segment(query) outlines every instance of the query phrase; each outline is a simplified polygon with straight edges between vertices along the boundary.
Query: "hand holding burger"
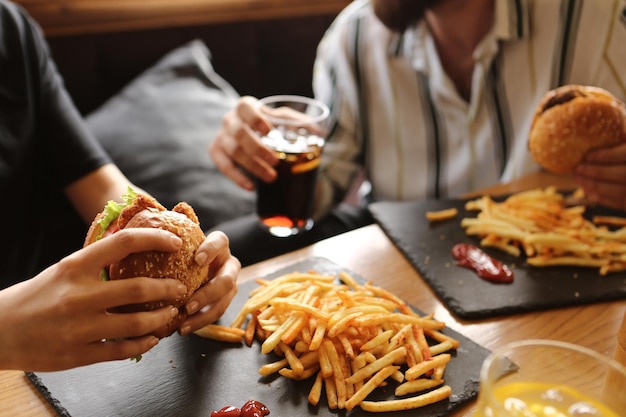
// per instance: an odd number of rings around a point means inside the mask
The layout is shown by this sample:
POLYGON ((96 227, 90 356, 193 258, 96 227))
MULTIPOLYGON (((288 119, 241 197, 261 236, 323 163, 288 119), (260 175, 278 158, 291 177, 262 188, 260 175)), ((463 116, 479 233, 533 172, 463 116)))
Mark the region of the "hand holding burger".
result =
POLYGON ((529 136, 529 149, 535 160, 547 170, 556 173, 572 173, 576 182, 584 192, 587 202, 626 211, 626 107, 623 102, 607 91, 597 87, 574 85, 565 85, 547 93, 538 105, 529 136))
POLYGON ((169 305, 153 311, 125 314, 111 314, 109 310, 120 305, 178 298, 187 292, 187 288, 175 279, 156 280, 144 277, 101 283, 98 275, 103 266, 116 262, 132 253, 153 250, 168 252, 179 250, 182 240, 163 230, 142 228, 144 229, 127 229, 71 254, 30 279, 0 291, 0 305, 5 312, 10 312, 0 323, 0 369, 14 369, 36 371, 55 371, 105 361, 118 360, 137 357, 157 344, 159 339, 150 334, 171 321, 179 310, 169 305))
MULTIPOLYGON (((205 237, 193 208, 184 202, 179 203, 172 210, 168 210, 153 198, 142 194, 137 194, 131 190, 123 197, 124 203, 109 202, 105 208, 94 220, 87 234, 84 245, 87 246, 122 230, 136 228, 154 228, 169 231, 182 239, 182 246, 175 252, 149 251, 134 253, 110 265, 101 272, 103 279, 118 280, 136 277, 169 278, 179 280, 187 290, 183 295, 175 299, 146 303, 119 306, 112 311, 125 313, 155 310, 171 304, 178 309, 178 314, 169 323, 151 333, 158 338, 170 336, 184 323, 190 312, 186 304, 201 286, 209 281, 209 262, 197 263, 196 258, 197 249, 205 242, 205 237)), ((196 329, 186 328, 185 333, 196 329)), ((226 299, 227 305, 232 297, 226 299)), ((223 313, 225 306, 219 313, 223 313)), ((230 252, 226 258, 230 258, 230 252)))
MULTIPOLYGON (((94 244, 88 236, 86 246, 52 265, 33 278, 0 291, 0 306, 10 315, 0 322, 0 369, 14 369, 36 371, 56 371, 100 362, 138 357, 156 345, 160 336, 175 329, 174 322, 179 323, 180 314, 187 316, 177 330, 182 334, 188 334, 218 319, 224 312, 237 292, 236 277, 242 265, 230 252, 228 238, 221 232, 212 232, 205 238, 198 236, 201 242, 193 254, 184 256, 178 252, 188 253, 183 239, 165 228, 141 227, 128 227, 136 216, 128 213, 126 226, 114 233, 116 226, 103 228, 103 222, 93 226, 93 234, 99 227, 103 232, 94 244), (193 284, 184 282, 176 276, 156 280, 148 275, 123 279, 124 273, 119 266, 134 259, 141 253, 152 254, 156 265, 166 258, 191 257, 190 269, 202 271, 197 275, 208 281, 190 295, 193 284), (119 277, 103 283, 99 273, 104 269, 111 271, 111 265, 119 265, 113 276, 119 277), (154 308, 143 312, 144 307, 154 308), (135 312, 120 312, 128 309, 135 312)), ((131 205, 127 195, 124 204, 109 203, 111 219, 116 219, 125 207, 131 205)), ((175 217, 174 226, 180 220, 178 214, 166 214, 175 217)), ((143 213, 137 220, 145 214, 149 218, 156 213, 143 213)))
POLYGON ((548 92, 539 103, 531 127, 529 138, 529 149, 534 159, 547 170, 556 173, 570 173, 583 159, 588 152, 594 149, 626 143, 626 106, 608 91, 596 87, 576 85, 566 85, 548 92))
POLYGON ((171 305, 179 309, 179 314, 169 323, 152 334, 159 339, 173 334, 187 316, 185 309, 180 309, 197 289, 208 281, 208 265, 199 266, 194 259, 195 252, 204 239, 204 234, 199 225, 198 219, 192 208, 185 203, 179 203, 171 212, 151 197, 130 191, 124 197, 124 203, 121 205, 111 201, 95 219, 88 231, 84 245, 86 246, 126 228, 156 228, 169 231, 181 238, 182 246, 175 252, 150 251, 131 254, 105 268, 102 273, 103 279, 119 280, 141 276, 156 278, 170 278, 180 280, 188 290, 181 298, 156 302, 121 306, 113 310, 117 312, 129 312, 148 311, 171 305))

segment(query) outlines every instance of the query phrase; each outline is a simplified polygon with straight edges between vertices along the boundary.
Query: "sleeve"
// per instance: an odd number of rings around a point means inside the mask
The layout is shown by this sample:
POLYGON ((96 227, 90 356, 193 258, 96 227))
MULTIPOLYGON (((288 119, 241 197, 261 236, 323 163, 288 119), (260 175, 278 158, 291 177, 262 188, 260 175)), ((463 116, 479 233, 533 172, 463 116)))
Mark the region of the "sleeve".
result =
POLYGON ((41 134, 45 155, 50 155, 50 159, 44 157, 50 165, 50 171, 56 173, 55 182, 63 187, 104 165, 112 161, 88 128, 62 84, 52 62, 48 61, 47 69, 48 73, 44 82, 41 99, 41 122, 39 126, 42 130, 41 134))
POLYGON ((626 43, 626 1, 622 1, 621 6, 616 8, 616 13, 614 13, 610 27, 606 49, 604 54, 606 62, 609 67, 612 74, 615 78, 615 83, 618 87, 613 90, 622 100, 626 101, 626 49, 624 46, 626 43))
MULTIPOLYGON (((603 88, 609 91, 622 101, 626 101, 626 49, 624 45, 626 41, 626 0, 621 0, 619 6, 617 2, 607 1, 598 1, 581 3, 580 11, 573 13, 574 17, 564 23, 563 38, 556 46, 559 59, 554 61, 555 71, 559 77, 554 79, 560 84, 575 84, 592 85, 603 88)), ((541 40, 541 32, 536 32, 537 41, 541 40)), ((534 13, 542 13, 540 8, 534 13)))
POLYGON ((14 108, 16 137, 31 144, 38 168, 46 173, 48 183, 54 186, 63 187, 105 164, 110 163, 110 159, 87 127, 82 117, 74 105, 65 88, 61 77, 50 55, 48 47, 39 26, 20 6, 2 2, 2 20, 5 51, 2 64, 4 72, 10 80, 3 81, 3 87, 12 90, 4 96, 12 97, 14 108))
POLYGON ((313 74, 313 89, 316 98, 328 104, 331 111, 328 126, 329 132, 324 150, 319 176, 319 192, 313 216, 319 218, 331 210, 343 200, 354 178, 363 164, 364 145, 360 125, 358 107, 360 93, 358 89, 356 67, 353 49, 358 27, 353 21, 340 14, 325 34, 318 47, 313 74))

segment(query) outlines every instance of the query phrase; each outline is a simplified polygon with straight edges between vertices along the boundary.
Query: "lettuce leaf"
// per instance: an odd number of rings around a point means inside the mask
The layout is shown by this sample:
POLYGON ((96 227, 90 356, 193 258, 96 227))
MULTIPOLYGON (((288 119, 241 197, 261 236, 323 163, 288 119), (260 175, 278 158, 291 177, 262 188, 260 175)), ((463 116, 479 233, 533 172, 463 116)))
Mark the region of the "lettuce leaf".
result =
MULTIPOLYGON (((100 231, 95 241, 97 241, 103 238, 106 231, 113 221, 117 219, 123 209, 131 204, 138 194, 129 186, 126 192, 122 196, 122 202, 118 203, 112 200, 108 201, 104 209, 104 216, 97 222, 100 226, 100 231)), ((100 277, 101 281, 106 281, 110 280, 107 268, 103 268, 100 273, 100 277)))
POLYGON ((136 198, 137 194, 130 186, 127 189, 126 193, 122 195, 122 202, 118 203, 112 200, 108 201, 104 209, 104 216, 97 222, 100 226, 100 232, 96 238, 96 241, 101 239, 110 225, 120 214, 123 209, 132 203, 132 201, 136 198))

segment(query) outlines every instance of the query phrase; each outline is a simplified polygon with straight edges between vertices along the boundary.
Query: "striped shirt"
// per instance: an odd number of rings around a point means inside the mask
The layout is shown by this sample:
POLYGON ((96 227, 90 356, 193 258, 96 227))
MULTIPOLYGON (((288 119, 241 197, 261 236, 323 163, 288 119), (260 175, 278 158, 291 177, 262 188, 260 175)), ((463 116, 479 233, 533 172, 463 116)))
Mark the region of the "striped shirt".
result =
POLYGON ((535 107, 547 91, 563 84, 595 85, 609 90, 622 100, 626 99, 626 0, 496 0, 494 26, 474 51, 475 64, 470 102, 463 100, 442 68, 433 39, 424 21, 400 34, 389 30, 376 18, 367 0, 354 0, 335 20, 320 43, 314 70, 313 85, 316 97, 330 104, 332 117, 320 178, 322 192, 316 212, 325 212, 342 199, 359 169, 363 168, 371 186, 373 200, 407 200, 427 198, 450 198, 472 190, 511 180, 539 169, 528 152, 527 138, 535 107))

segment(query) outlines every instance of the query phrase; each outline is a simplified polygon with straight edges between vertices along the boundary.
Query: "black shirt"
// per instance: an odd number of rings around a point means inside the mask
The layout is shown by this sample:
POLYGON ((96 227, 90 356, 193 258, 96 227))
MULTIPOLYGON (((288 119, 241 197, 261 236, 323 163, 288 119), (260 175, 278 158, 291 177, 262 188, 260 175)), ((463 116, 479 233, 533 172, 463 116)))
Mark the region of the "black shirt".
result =
POLYGON ((21 7, 5 0, 0 0, 0 254, 0 289, 33 276, 47 266, 81 247, 87 228, 63 193, 63 187, 111 161, 88 130, 66 91, 50 55, 40 29, 21 7))

